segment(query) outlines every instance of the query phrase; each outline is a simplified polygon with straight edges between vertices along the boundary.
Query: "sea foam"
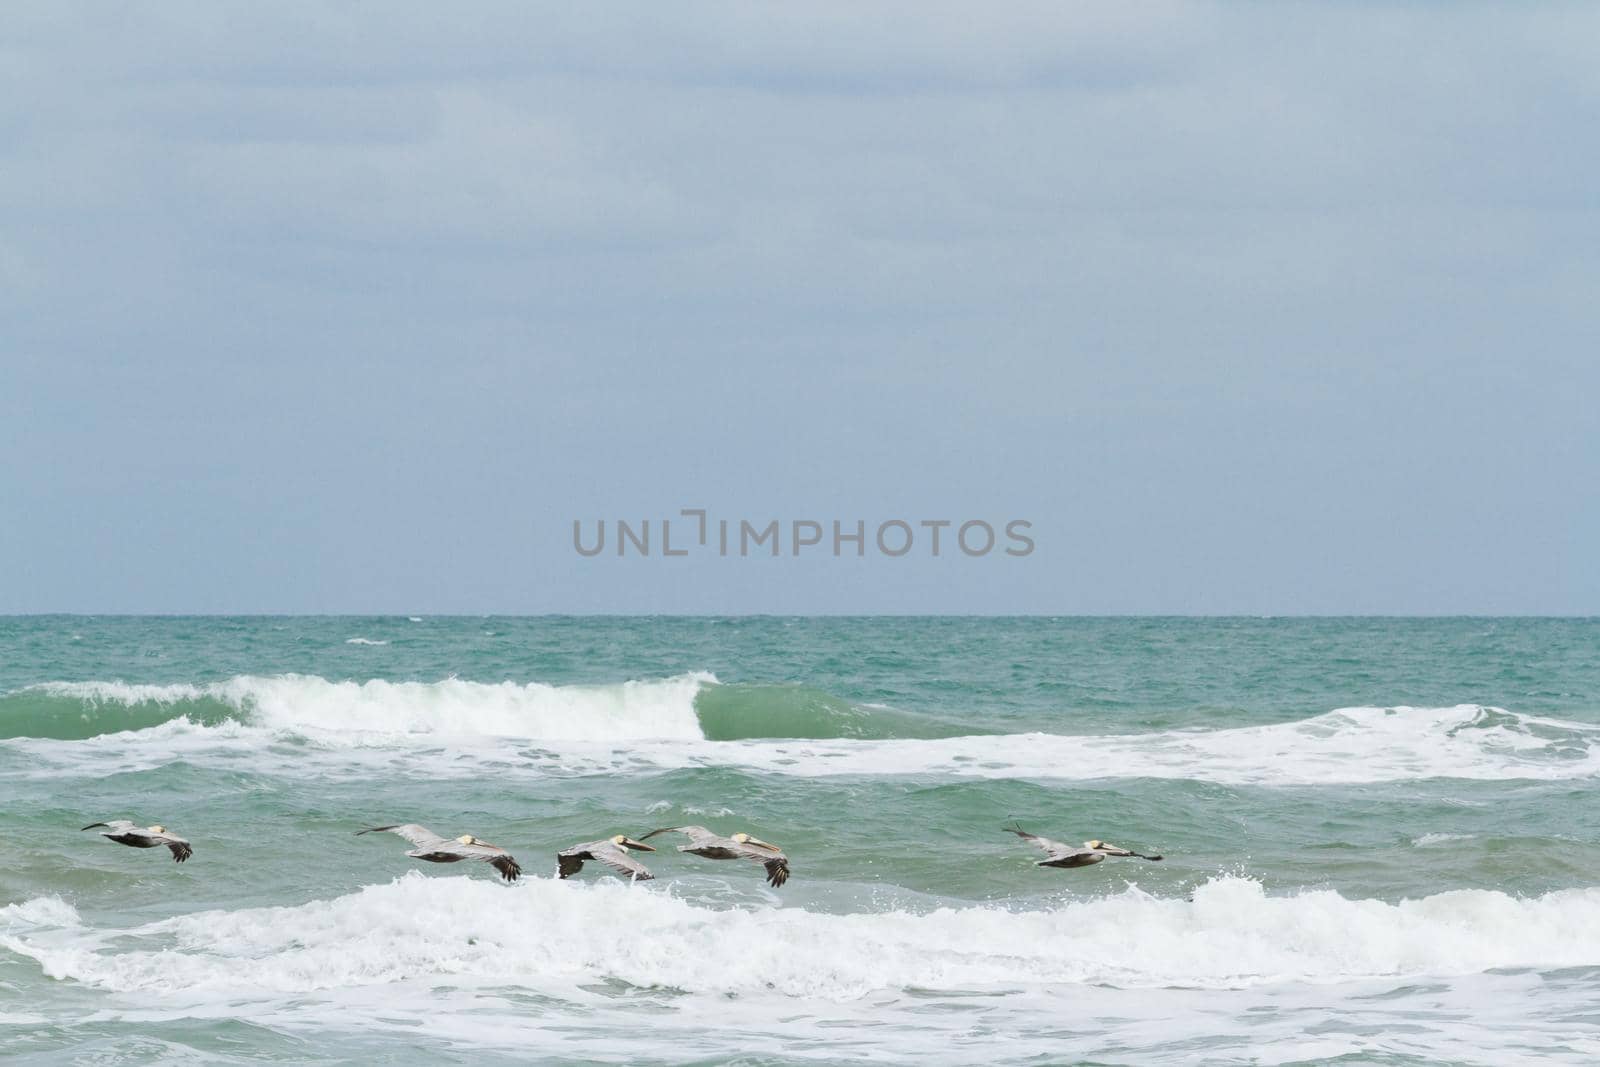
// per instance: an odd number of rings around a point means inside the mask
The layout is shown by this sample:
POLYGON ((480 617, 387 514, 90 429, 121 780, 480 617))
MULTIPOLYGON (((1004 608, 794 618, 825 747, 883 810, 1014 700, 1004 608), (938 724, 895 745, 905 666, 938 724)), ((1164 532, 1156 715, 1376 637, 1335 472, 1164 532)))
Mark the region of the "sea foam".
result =
POLYGON ((430 877, 413 871, 391 883, 297 906, 205 911, 122 930, 91 929, 46 906, 19 925, 0 922, 0 946, 35 960, 49 977, 121 992, 153 992, 172 997, 255 992, 292 993, 417 981, 488 983, 558 996, 597 981, 717 997, 759 995, 849 1001, 883 990, 995 990, 1072 985, 1154 988, 1236 989, 1277 982, 1469 975, 1500 968, 1557 968, 1600 965, 1600 889, 1572 889, 1524 899, 1485 889, 1456 891, 1396 903, 1344 897, 1328 889, 1274 897, 1252 880, 1225 875, 1197 887, 1191 900, 1153 897, 1137 890, 1042 910, 966 907, 845 915, 775 907, 727 910, 696 905, 663 890, 611 881, 577 883, 532 877, 510 889, 477 877, 430 877))
POLYGON ((277 731, 302 731, 309 735, 350 734, 536 738, 554 740, 599 740, 643 738, 701 738, 693 698, 703 684, 716 682, 713 674, 698 672, 656 681, 631 681, 608 685, 487 684, 451 678, 435 682, 333 681, 308 675, 241 676, 205 685, 130 685, 119 681, 55 682, 32 686, 12 696, 34 693, 96 705, 155 705, 172 707, 208 701, 220 704, 246 725, 277 731))
MULTIPOLYGON (((559 775, 635 773, 715 766, 790 776, 884 775, 1081 780, 1144 777, 1269 786, 1381 782, 1431 778, 1564 780, 1600 776, 1600 726, 1523 714, 1486 706, 1343 708, 1291 722, 1220 729, 1182 729, 1129 734, 1021 733, 939 737, 765 737, 760 693, 740 692, 743 737, 729 710, 717 704, 719 731, 708 738, 702 695, 724 689, 710 673, 695 672, 664 679, 566 687, 532 683, 334 681, 306 675, 244 676, 205 685, 130 685, 120 682, 46 683, 0 697, 0 730, 37 757, 22 774, 77 766, 113 773, 213 755, 231 759, 253 748, 263 750, 261 768, 296 774, 296 766, 277 767, 264 750, 291 738, 338 757, 296 754, 302 774, 370 773, 374 760, 404 771, 409 754, 439 749, 491 759, 508 774, 559 775)), ((773 686, 779 711, 767 724, 839 722, 853 730, 862 708, 839 720, 831 705, 813 709, 811 696, 773 686)), ((430 759, 430 775, 475 774, 471 760, 452 767, 430 759)))

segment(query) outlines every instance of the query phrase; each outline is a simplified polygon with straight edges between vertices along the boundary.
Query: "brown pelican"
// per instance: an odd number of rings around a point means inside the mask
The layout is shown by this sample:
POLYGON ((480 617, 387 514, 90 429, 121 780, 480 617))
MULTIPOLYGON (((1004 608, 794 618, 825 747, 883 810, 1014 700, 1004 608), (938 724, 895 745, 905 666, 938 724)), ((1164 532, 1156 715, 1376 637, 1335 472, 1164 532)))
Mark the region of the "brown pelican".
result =
POLYGON ((520 865, 507 850, 465 834, 453 839, 446 839, 417 824, 398 824, 368 828, 355 832, 358 836, 366 833, 387 831, 397 834, 417 846, 405 854, 410 857, 435 863, 452 863, 464 860, 477 860, 489 863, 509 882, 517 880, 521 873, 520 865))
POLYGON ((1152 861, 1162 861, 1162 855, 1144 855, 1098 840, 1086 841, 1081 848, 1075 848, 1066 844, 1032 834, 1017 826, 1003 828, 1030 842, 1047 853, 1047 858, 1035 864, 1044 867, 1074 868, 1100 863, 1109 856, 1139 858, 1152 861))
POLYGON ((645 839, 664 833, 680 833, 690 838, 690 844, 679 846, 678 851, 712 859, 744 859, 761 863, 766 871, 768 883, 775 888, 781 886, 788 880, 790 872, 788 860, 780 848, 743 832, 727 837, 720 836, 703 827, 691 825, 658 829, 644 835, 645 839))
POLYGON ((621 834, 609 838, 575 845, 558 853, 558 878, 565 879, 581 870, 585 861, 599 862, 634 881, 652 880, 654 876, 644 865, 629 855, 629 850, 653 852, 655 848, 621 834))
POLYGON ((129 820, 115 820, 109 823, 99 822, 85 826, 82 830, 105 828, 106 832, 99 835, 124 845, 140 848, 168 847, 176 862, 182 863, 192 855, 192 847, 187 840, 167 831, 165 827, 159 824, 146 827, 139 827, 129 820))

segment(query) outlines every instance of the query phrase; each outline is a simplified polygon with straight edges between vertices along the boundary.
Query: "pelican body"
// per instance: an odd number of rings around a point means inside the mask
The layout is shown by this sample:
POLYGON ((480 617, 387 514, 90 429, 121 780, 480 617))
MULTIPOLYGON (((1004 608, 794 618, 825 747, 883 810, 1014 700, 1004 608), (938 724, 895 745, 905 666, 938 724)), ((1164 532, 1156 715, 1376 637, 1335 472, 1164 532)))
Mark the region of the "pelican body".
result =
POLYGON ((1031 842, 1047 854, 1047 858, 1035 864, 1042 867, 1071 868, 1087 866, 1102 862, 1109 857, 1131 857, 1154 861, 1162 860, 1162 855, 1145 855, 1122 848, 1097 839, 1084 842, 1082 847, 1075 847, 1030 833, 1018 826, 1004 828, 1009 832, 1031 842))
POLYGON ((676 833, 685 835, 690 839, 689 844, 679 846, 678 851, 710 859, 722 860, 741 859, 759 863, 765 868, 767 882, 775 888, 782 886, 789 878, 790 870, 787 858, 779 847, 742 832, 726 837, 720 836, 701 826, 683 826, 657 829, 644 836, 645 840, 662 833, 676 833))
POLYGON ((409 857, 434 863, 453 863, 465 860, 483 861, 492 865, 507 882, 515 881, 521 874, 520 865, 508 851, 500 847, 480 840, 468 833, 449 840, 417 824, 395 824, 364 829, 356 832, 357 836, 373 832, 392 832, 417 846, 405 854, 409 857))
POLYGON ((559 879, 565 879, 581 870, 585 861, 599 862, 633 881, 653 880, 654 876, 644 865, 629 854, 631 850, 654 852, 655 848, 621 834, 605 839, 576 845, 557 853, 559 879))
POLYGON ((114 820, 108 823, 100 822, 83 827, 82 831, 104 827, 103 837, 123 845, 140 848, 167 847, 171 852, 175 862, 182 863, 192 856, 193 849, 188 841, 166 830, 164 826, 158 824, 147 827, 139 827, 129 820, 114 820))

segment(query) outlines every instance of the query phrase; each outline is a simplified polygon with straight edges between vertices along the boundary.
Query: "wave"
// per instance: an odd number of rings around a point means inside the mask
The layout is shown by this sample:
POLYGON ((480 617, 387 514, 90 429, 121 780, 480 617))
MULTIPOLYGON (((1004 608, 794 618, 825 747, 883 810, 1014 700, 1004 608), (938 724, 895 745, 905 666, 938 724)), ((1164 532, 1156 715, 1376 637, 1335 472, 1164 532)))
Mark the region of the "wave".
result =
POLYGON ((436 682, 334 681, 306 675, 242 676, 204 685, 132 685, 120 682, 44 683, 0 696, 0 737, 36 737, 75 740, 174 723, 213 727, 233 722, 280 732, 388 736, 413 735, 580 740, 703 737, 693 703, 701 685, 716 682, 711 674, 694 673, 663 680, 589 686, 504 683, 489 684, 451 679, 436 682))
POLYGON ((1260 726, 1111 735, 1008 734, 910 741, 783 743, 747 743, 723 761, 766 772, 802 775, 881 774, 934 774, 987 778, 1089 779, 1126 778, 1193 779, 1232 785, 1302 785, 1381 782, 1431 778, 1560 780, 1600 776, 1600 727, 1471 705, 1444 708, 1380 707, 1345 708, 1293 722, 1260 726))
MULTIPOLYGON (((1136 777, 1201 780, 1233 785, 1309 785, 1437 778, 1562 780, 1600 776, 1600 726, 1520 714, 1486 706, 1345 708, 1295 721, 1259 726, 1117 734, 1020 733, 955 735, 951 723, 879 706, 855 705, 805 686, 720 684, 712 674, 696 672, 658 680, 592 686, 527 683, 332 681, 309 675, 243 676, 205 685, 130 685, 119 682, 46 683, 0 696, 0 738, 72 741, 68 749, 39 748, 36 771, 102 759, 105 773, 153 764, 139 755, 142 742, 156 748, 149 759, 202 758, 209 746, 240 750, 295 738, 329 750, 377 749, 394 758, 442 745, 491 759, 510 772, 573 775, 725 766, 786 776, 900 775, 1081 780, 1136 777)), ((430 774, 477 773, 473 759, 456 768, 430 763, 430 774)), ((331 770, 308 758, 306 769, 331 770)))
POLYGON ((765 738, 831 739, 879 739, 949 737, 968 732, 955 724, 928 715, 902 711, 880 704, 855 704, 813 687, 800 685, 736 684, 707 685, 698 693, 695 704, 704 737, 709 740, 739 740, 765 738))
MULTIPOLYGON (((213 684, 132 685, 119 681, 49 682, 0 695, 0 737, 40 737, 74 740, 183 720, 211 727, 230 720, 273 729, 522 737, 536 740, 830 738, 948 737, 962 731, 938 719, 875 705, 856 705, 815 688, 797 685, 720 684, 710 672, 693 672, 668 679, 601 685, 490 684, 450 679, 437 682, 335 681, 307 675, 241 676, 213 684)), ((354 637, 345 643, 383 646, 386 642, 354 637)))
POLYGON ((1454 891, 1397 903, 1344 897, 1330 889, 1272 897, 1256 881, 1225 875, 1200 885, 1190 901, 1152 896, 1133 888, 1113 896, 1024 912, 979 906, 843 915, 789 908, 717 909, 615 881, 581 884, 534 877, 509 890, 483 879, 410 873, 388 884, 298 906, 205 911, 125 929, 92 929, 66 903, 45 897, 0 910, 0 946, 36 961, 48 977, 118 992, 151 992, 168 996, 262 992, 289 994, 421 980, 499 985, 555 994, 597 982, 720 997, 754 995, 854 1000, 882 990, 992 990, 1079 985, 1143 988, 1234 989, 1287 981, 1338 982, 1367 978, 1469 976, 1504 967, 1546 969, 1600 965, 1600 889, 1569 889, 1527 899, 1487 890, 1454 891))

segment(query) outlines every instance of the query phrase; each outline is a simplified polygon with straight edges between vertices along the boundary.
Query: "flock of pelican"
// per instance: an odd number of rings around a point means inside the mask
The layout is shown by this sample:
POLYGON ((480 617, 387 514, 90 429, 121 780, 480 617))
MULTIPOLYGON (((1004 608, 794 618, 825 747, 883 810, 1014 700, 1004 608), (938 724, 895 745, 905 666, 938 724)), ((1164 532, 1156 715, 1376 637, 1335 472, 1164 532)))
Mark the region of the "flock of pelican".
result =
MULTIPOLYGON (((767 883, 774 888, 784 886, 790 875, 789 860, 781 848, 743 831, 722 837, 701 825, 658 828, 637 839, 622 834, 574 845, 557 853, 557 875, 562 880, 580 872, 586 862, 596 862, 633 881, 653 880, 654 874, 631 853, 657 851, 644 841, 662 834, 681 834, 689 839, 676 850, 705 859, 750 861, 763 866, 767 883)), ((448 839, 414 822, 370 827, 356 831, 357 836, 380 832, 392 832, 415 846, 404 854, 411 858, 436 863, 479 861, 491 865, 507 883, 521 876, 522 867, 510 851, 467 834, 448 839)), ((1162 855, 1145 855, 1095 839, 1076 847, 1030 833, 1018 826, 1003 828, 1047 853, 1036 867, 1073 868, 1097 864, 1110 857, 1130 857, 1153 861, 1162 861, 1162 855)), ((127 819, 85 825, 82 830, 102 829, 101 836, 127 846, 141 848, 168 847, 177 863, 185 862, 194 853, 190 842, 158 824, 142 828, 127 819)))

